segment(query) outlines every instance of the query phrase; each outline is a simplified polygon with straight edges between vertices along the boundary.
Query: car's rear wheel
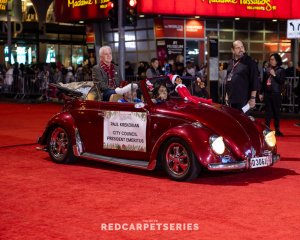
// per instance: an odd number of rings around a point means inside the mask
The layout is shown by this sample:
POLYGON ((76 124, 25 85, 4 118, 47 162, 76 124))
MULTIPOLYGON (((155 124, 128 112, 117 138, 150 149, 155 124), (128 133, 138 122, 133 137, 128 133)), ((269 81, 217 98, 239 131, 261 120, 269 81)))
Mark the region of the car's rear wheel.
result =
POLYGON ((66 130, 59 126, 55 126, 50 132, 48 136, 47 142, 47 146, 49 154, 52 160, 57 163, 69 163, 75 161, 75 157, 73 153, 72 147, 71 140, 66 130))
POLYGON ((171 138, 166 142, 163 153, 162 158, 162 163, 167 174, 173 179, 177 181, 181 181, 190 180, 197 177, 200 172, 200 164, 196 160, 194 154, 191 149, 186 142, 179 138, 171 138))

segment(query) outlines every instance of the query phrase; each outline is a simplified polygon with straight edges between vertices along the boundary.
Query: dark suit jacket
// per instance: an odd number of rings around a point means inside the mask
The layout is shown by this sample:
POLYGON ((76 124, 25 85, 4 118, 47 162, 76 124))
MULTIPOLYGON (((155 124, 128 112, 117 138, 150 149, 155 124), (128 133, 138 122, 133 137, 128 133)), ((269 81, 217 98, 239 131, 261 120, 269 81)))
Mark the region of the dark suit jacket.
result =
MULTIPOLYGON (((94 83, 94 85, 89 92, 89 93, 93 93, 96 97, 95 101, 96 100, 101 100, 103 92, 109 90, 108 84, 109 78, 109 77, 105 71, 103 70, 99 64, 96 64, 92 69, 92 79, 94 83)), ((114 66, 115 70, 114 74, 116 86, 119 86, 121 81, 120 79, 121 75, 120 74, 119 67, 115 65, 114 66)))

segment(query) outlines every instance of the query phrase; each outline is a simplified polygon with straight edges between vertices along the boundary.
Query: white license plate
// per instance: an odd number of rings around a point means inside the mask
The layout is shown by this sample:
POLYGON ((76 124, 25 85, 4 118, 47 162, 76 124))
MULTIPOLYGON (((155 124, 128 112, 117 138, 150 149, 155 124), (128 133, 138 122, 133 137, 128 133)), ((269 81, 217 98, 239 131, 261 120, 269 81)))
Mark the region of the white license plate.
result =
POLYGON ((250 168, 254 168, 265 167, 271 165, 272 161, 270 160, 272 160, 272 156, 266 156, 262 157, 259 157, 251 158, 250 163, 250 168))

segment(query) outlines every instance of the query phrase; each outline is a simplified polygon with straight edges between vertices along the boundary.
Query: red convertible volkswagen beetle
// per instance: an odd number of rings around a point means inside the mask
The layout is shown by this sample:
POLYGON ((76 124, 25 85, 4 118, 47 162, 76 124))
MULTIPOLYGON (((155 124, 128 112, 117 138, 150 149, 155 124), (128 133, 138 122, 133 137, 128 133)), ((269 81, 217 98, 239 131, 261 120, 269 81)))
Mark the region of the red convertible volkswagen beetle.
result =
MULTIPOLYGON (((162 77, 148 80, 143 80, 138 83, 138 89, 132 88, 140 101, 133 101, 133 97, 129 100, 119 102, 114 98, 123 96, 112 95, 109 102, 90 100, 86 100, 85 95, 74 91, 68 93, 71 97, 66 98, 63 110, 54 116, 48 123, 43 135, 39 138, 38 142, 45 147, 53 161, 59 163, 69 163, 79 157, 132 167, 151 170, 162 166, 171 179, 179 181, 189 180, 197 177, 203 167, 211 171, 233 170, 239 170, 270 166, 280 159, 276 147, 275 133, 252 117, 229 107, 218 104, 193 103, 179 97, 174 90, 174 86, 168 78, 162 77), (165 95, 162 98, 159 94, 165 95)), ((185 82, 189 90, 193 93, 194 82, 185 82)))

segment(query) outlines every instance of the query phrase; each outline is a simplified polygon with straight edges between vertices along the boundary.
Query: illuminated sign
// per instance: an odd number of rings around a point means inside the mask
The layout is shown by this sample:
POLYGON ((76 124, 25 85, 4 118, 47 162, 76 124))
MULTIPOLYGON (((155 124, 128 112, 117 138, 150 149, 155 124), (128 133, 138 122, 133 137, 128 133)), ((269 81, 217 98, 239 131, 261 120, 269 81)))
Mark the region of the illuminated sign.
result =
MULTIPOLYGON (((220 17, 236 17, 270 19, 300 19, 300 0, 292 0, 288 1, 284 0, 139 0, 138 11, 141 14, 151 14, 181 16, 220 17)), ((98 20, 108 17, 108 12, 111 8, 111 3, 107 0, 55 0, 55 12, 57 20, 61 22, 87 20, 98 20)), ((7 1, 8 0, 0 0, 0 4, 7 1)))
POLYGON ((157 18, 155 19, 154 20, 154 25, 155 37, 158 38, 185 38, 183 37, 190 38, 204 38, 204 22, 199 20, 189 19, 185 20, 179 19, 175 19, 157 18))
POLYGON ((274 18, 281 19, 300 18, 300 0, 292 0, 288 1, 284 0, 186 0, 182 1, 176 0, 140 0, 139 11, 142 14, 153 14, 191 16, 235 17, 258 18, 274 18))
POLYGON ((0 11, 3 12, 1 11, 6 11, 6 5, 7 7, 8 0, 0 0, 0 11))
POLYGON ((110 0, 55 0, 55 12, 57 21, 68 22, 80 21, 85 20, 96 20, 106 18, 108 17, 108 12, 111 8, 110 0))
POLYGON ((162 38, 169 37, 178 38, 176 37, 183 38, 184 36, 184 22, 183 20, 175 19, 155 19, 155 34, 156 38, 162 38))
POLYGON ((300 39, 300 19, 295 19, 293 20, 288 20, 287 23, 287 38, 292 39, 300 39))

